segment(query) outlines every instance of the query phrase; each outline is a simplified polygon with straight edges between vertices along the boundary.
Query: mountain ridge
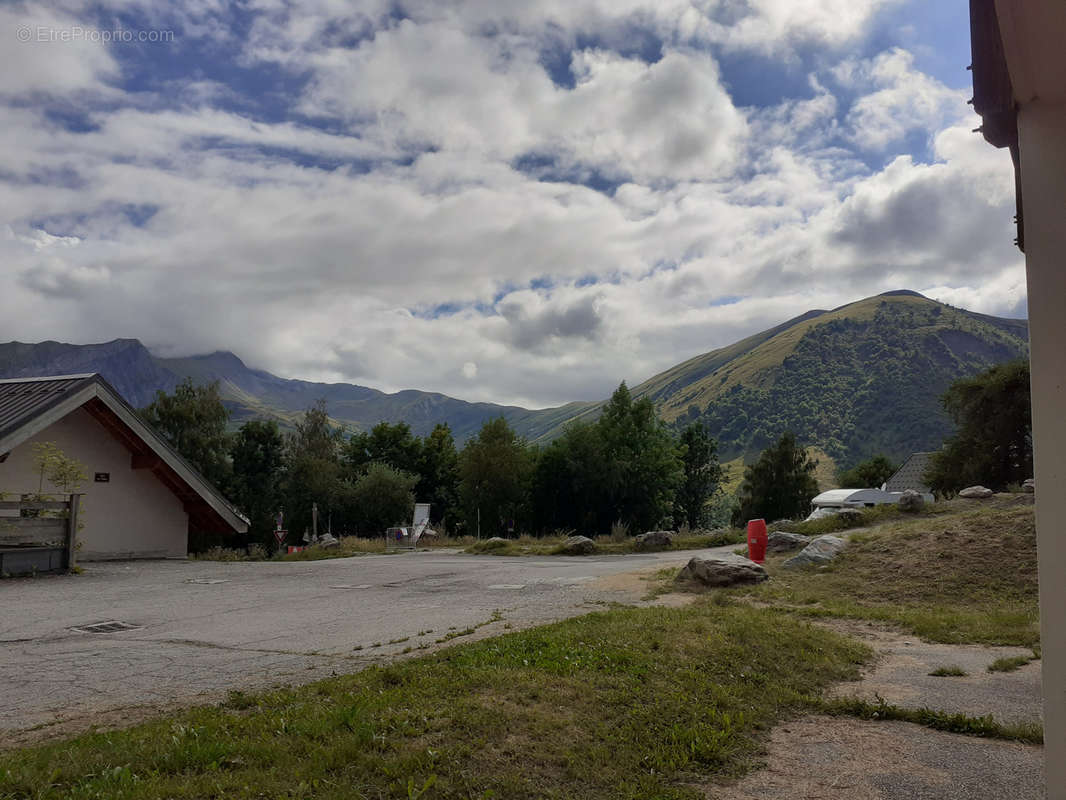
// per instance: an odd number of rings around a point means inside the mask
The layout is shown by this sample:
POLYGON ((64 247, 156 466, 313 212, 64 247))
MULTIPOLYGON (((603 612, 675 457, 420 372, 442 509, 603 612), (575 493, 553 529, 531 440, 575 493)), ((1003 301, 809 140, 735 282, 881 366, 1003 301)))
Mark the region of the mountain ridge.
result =
MULTIPOLYGON (((667 423, 678 427, 700 419, 719 440, 724 457, 751 456, 786 428, 845 464, 879 451, 900 459, 913 450, 935 448, 950 431, 950 423, 939 406, 939 396, 955 378, 1028 353, 1027 321, 995 317, 946 306, 910 290, 895 290, 826 310, 816 308, 724 347, 693 356, 631 388, 634 396, 651 398, 667 423)), ((474 434, 487 419, 502 415, 520 434, 533 441, 551 440, 571 422, 594 420, 603 403, 578 401, 543 409, 465 401, 441 393, 407 389, 392 393, 348 383, 321 383, 281 377, 247 366, 239 356, 226 350, 180 358, 154 357, 138 339, 117 339, 102 344, 78 345, 55 342, 0 344, 0 377, 25 377, 62 372, 100 372, 136 407, 148 404, 157 390, 171 391, 186 376, 201 384, 217 380, 235 426, 255 416, 273 417, 289 428, 315 400, 325 398, 332 419, 345 426, 364 431, 380 421, 409 423, 416 434, 426 435, 437 422, 447 422, 460 443, 474 434)))

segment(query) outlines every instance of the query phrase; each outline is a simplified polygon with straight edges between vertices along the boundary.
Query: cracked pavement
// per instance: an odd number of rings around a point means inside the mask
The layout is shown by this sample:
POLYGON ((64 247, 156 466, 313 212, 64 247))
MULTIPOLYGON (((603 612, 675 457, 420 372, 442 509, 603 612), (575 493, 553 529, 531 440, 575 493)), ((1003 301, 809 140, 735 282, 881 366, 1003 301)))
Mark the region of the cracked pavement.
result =
POLYGON ((460 642, 585 613, 605 602, 640 600, 639 581, 629 587, 600 580, 614 575, 682 565, 694 555, 730 557, 735 545, 710 550, 570 558, 474 556, 443 550, 303 562, 251 562, 161 561, 85 563, 83 574, 0 580, 0 598, 5 612, 0 622, 0 729, 11 746, 24 738, 12 734, 57 726, 65 730, 132 720, 139 710, 213 701, 227 691, 306 682, 402 655, 407 647, 423 653, 445 635, 479 625, 476 633, 452 640, 460 642), (109 621, 123 621, 137 628, 110 633, 85 633, 71 628, 109 621), (484 625, 498 609, 503 619, 484 625))

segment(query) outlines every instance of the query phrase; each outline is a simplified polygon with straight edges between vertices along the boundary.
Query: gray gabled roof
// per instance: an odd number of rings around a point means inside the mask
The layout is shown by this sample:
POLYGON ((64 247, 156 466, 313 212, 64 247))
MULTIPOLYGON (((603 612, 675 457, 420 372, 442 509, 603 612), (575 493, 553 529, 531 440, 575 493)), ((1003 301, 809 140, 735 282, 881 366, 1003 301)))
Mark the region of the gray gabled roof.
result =
POLYGON ((0 380, 0 454, 6 453, 83 405, 114 431, 121 431, 123 438, 145 454, 150 454, 158 467, 157 475, 187 501, 196 500, 194 511, 224 523, 226 527, 242 533, 247 530, 248 520, 233 507, 219 491, 147 424, 107 381, 98 374, 74 375, 0 380))
POLYGON ((930 493, 932 489, 924 482, 924 475, 930 465, 930 461, 934 453, 930 452, 913 453, 888 480, 885 487, 888 492, 900 492, 910 489, 923 493, 930 493))
POLYGON ((50 408, 72 392, 83 386, 94 377, 91 373, 75 375, 35 378, 28 378, 0 380, 0 442, 34 416, 50 408))

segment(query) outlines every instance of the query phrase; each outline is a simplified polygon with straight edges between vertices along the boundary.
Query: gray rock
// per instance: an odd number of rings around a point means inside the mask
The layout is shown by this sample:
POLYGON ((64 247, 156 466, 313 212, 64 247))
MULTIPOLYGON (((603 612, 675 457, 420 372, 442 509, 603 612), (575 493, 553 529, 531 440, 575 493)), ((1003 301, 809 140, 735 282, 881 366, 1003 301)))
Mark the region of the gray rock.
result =
POLYGON ((777 553, 788 552, 801 549, 807 546, 811 541, 810 537, 804 535, 782 531, 776 531, 769 534, 767 542, 767 553, 777 553))
POLYGON ((966 488, 959 492, 958 496, 961 498, 970 499, 985 499, 993 496, 994 492, 990 489, 979 485, 966 488))
POLYGON ((595 542, 585 536, 575 535, 566 539, 560 548, 561 552, 568 555, 582 555, 591 554, 597 550, 595 542))
POLYGON ((762 566, 746 560, 706 559, 694 556, 677 576, 676 581, 683 583, 693 583, 710 587, 724 587, 757 583, 768 579, 768 575, 762 566))
POLYGON ((634 539, 635 549, 639 551, 648 551, 668 548, 673 542, 673 533, 669 531, 651 531, 639 535, 634 539))
POLYGON ((323 533, 318 539, 316 545, 321 548, 326 549, 336 548, 340 544, 339 540, 329 533, 323 533))
POLYGON ((1030 478, 1023 482, 1022 487, 1023 492, 1028 493, 1035 493, 1035 478, 1030 478))
POLYGON ((911 513, 915 513, 921 511, 925 504, 925 500, 921 493, 911 489, 908 489, 903 492, 898 501, 898 506, 901 511, 911 513))
POLYGON ((796 524, 793 520, 785 519, 780 519, 771 523, 768 527, 768 531, 791 531, 792 526, 796 524))
POLYGON ((846 545, 846 541, 839 537, 830 535, 825 535, 813 539, 799 554, 784 562, 783 566, 788 568, 812 565, 820 565, 827 564, 842 552, 846 545))
POLYGON ((498 536, 494 536, 487 540, 486 541, 487 544, 507 544, 508 540, 498 536))

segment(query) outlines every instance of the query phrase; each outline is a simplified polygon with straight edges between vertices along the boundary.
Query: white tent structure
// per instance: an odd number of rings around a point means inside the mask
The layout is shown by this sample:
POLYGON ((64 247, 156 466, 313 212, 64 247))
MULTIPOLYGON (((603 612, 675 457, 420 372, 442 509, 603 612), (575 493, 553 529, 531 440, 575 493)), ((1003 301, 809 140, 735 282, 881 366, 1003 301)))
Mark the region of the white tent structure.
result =
POLYGON ((812 520, 819 519, 846 509, 860 509, 883 504, 890 504, 898 502, 900 494, 871 488, 872 489, 837 489, 825 491, 813 498, 812 503, 812 512, 807 519, 812 520))

